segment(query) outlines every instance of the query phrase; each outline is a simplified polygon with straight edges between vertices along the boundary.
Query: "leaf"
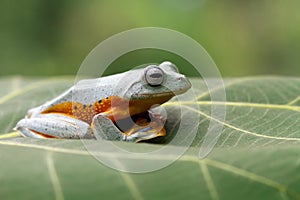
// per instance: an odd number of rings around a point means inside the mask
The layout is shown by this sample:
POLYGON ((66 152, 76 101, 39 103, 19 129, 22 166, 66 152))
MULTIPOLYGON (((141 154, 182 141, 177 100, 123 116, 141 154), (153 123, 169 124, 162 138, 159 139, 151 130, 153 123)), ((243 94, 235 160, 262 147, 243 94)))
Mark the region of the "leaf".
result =
MULTIPOLYGON (((0 153, 0 199, 150 199, 300 199, 300 122, 300 78, 268 77, 225 79, 227 102, 211 102, 203 80, 192 79, 193 86, 197 86, 198 99, 181 102, 186 108, 183 114, 187 118, 196 113, 201 117, 199 123, 193 124, 184 124, 187 131, 198 126, 198 132, 189 150, 173 164, 155 172, 140 174, 121 173, 102 164, 90 155, 81 141, 77 140, 57 140, 49 139, 45 140, 17 137, 13 135, 7 135, 12 129, 17 121, 23 117, 28 109, 54 97, 74 83, 72 79, 64 77, 41 80, 14 77, 0 79, 0 134, 0 153), (198 159, 198 153, 210 121, 223 124, 224 129, 213 151, 204 159, 198 159), (212 105, 217 106, 227 105, 226 120, 222 121, 217 117, 211 117, 210 110, 212 105), (200 109, 195 111, 195 105, 199 105, 200 109)), ((167 102, 164 106, 169 114, 167 128, 169 137, 158 142, 169 142, 173 137, 172 127, 178 126, 178 102, 167 102)), ((114 144, 122 147, 140 149, 144 151, 160 148, 167 144, 148 144, 144 143, 134 144, 130 143, 114 142, 114 144)), ((127 159, 135 163, 142 162, 125 154, 120 155, 114 152, 96 150, 94 153, 108 158, 127 159)), ((175 153, 171 153, 158 157, 140 157, 140 160, 150 160, 148 161, 175 159, 175 153)), ((88 141, 88 145, 106 145, 106 141, 88 141)), ((221 86, 217 86, 212 92, 218 93, 221 86)), ((175 146, 175 150, 183 147, 175 146)))

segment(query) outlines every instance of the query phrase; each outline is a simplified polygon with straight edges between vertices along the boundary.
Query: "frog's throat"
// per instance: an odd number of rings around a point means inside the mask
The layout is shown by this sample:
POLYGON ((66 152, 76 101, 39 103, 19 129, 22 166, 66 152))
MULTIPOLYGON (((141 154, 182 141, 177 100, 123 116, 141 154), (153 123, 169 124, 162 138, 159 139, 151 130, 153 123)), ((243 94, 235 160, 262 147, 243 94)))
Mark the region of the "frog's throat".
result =
POLYGON ((137 99, 131 99, 129 102, 129 106, 130 114, 132 115, 142 113, 148 110, 153 106, 162 104, 171 99, 174 95, 174 94, 170 95, 160 95, 162 96, 156 95, 157 96, 148 97, 137 99))

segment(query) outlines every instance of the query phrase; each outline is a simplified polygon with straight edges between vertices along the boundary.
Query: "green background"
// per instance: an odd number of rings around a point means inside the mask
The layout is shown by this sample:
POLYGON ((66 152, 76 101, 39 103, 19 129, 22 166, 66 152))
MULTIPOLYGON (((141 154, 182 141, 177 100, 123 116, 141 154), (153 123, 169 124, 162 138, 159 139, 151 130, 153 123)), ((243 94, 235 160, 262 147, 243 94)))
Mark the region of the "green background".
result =
MULTIPOLYGON (((251 1, 229 0, 225 1, 217 0, 129 0, 125 1, 105 0, 91 0, 87 1, 81 0, 29 0, 25 1, 9 0, 1 0, 0 5, 0 69, 0 75, 34 75, 41 76, 75 74, 84 58, 99 43, 112 35, 132 28, 154 26, 168 28, 184 33, 199 42, 208 52, 216 63, 223 76, 248 76, 266 74, 300 76, 300 71, 299 65, 300 61, 300 0, 294 0, 285 1, 279 0, 257 0, 251 1)), ((146 54, 155 62, 160 61, 163 56, 158 52, 151 54, 144 52, 118 62, 118 70, 135 64, 135 60, 142 61, 146 54)), ((189 76, 193 73, 186 71, 189 76)))

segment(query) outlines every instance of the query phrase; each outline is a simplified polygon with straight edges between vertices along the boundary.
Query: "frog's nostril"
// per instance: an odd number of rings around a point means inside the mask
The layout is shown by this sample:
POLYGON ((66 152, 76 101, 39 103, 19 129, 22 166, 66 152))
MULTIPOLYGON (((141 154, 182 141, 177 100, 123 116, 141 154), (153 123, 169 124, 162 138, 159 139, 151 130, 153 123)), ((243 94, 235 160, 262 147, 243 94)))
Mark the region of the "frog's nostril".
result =
POLYGON ((180 77, 178 78, 176 79, 180 81, 184 78, 180 77))

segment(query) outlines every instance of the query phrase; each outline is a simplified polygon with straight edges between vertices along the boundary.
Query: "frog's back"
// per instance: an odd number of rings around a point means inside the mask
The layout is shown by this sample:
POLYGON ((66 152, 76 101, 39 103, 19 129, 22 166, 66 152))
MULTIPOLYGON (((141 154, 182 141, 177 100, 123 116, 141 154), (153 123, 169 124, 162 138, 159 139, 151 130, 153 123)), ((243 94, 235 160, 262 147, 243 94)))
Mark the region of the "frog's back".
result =
POLYGON ((140 79, 140 75, 141 69, 132 70, 122 73, 94 79, 87 79, 81 80, 69 89, 57 97, 53 99, 38 107, 32 109, 28 111, 28 116, 37 115, 41 113, 51 111, 59 106, 60 107, 65 103, 69 103, 70 105, 73 103, 78 103, 84 105, 92 105, 97 102, 114 96, 123 97, 125 93, 134 83, 140 79))
POLYGON ((79 82, 72 87, 72 91, 70 93, 72 96, 72 101, 86 104, 90 104, 102 99, 113 96, 122 96, 124 91, 125 91, 127 86, 126 86, 120 82, 124 79, 124 74, 115 74, 117 75, 112 75, 110 76, 93 79, 87 79, 79 81, 79 82))

